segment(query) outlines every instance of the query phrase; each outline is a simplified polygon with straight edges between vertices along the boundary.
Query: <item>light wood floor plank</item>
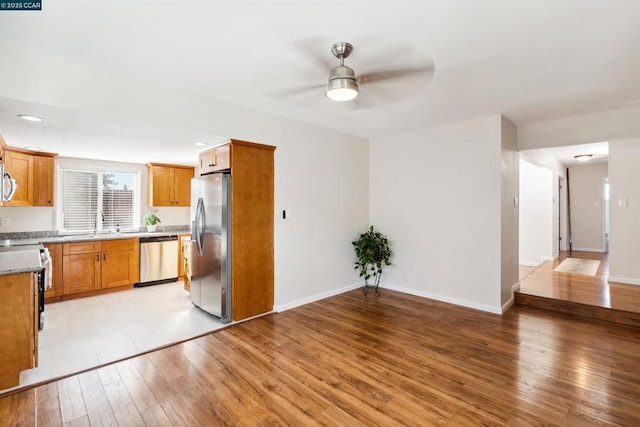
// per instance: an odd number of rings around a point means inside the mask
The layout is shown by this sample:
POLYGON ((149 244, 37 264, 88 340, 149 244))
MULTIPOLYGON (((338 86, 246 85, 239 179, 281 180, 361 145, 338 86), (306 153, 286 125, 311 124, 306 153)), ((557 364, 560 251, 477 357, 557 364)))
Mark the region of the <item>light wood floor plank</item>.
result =
POLYGON ((89 371, 79 375, 78 378, 83 395, 88 418, 92 425, 101 426, 117 426, 118 424, 97 371, 89 371))
POLYGON ((59 397, 61 409, 62 419, 65 424, 79 418, 84 417, 87 413, 84 400, 81 389, 78 376, 74 376, 58 381, 57 380, 59 397))

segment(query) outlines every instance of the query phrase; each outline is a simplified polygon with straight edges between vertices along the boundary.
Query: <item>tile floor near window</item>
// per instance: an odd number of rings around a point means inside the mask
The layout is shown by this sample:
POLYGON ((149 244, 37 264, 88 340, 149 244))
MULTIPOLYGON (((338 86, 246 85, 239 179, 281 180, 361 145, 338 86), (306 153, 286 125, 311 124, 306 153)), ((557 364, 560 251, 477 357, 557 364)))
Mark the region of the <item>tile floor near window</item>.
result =
POLYGON ((38 368, 22 371, 20 387, 59 377, 134 355, 175 342, 195 337, 225 326, 217 318, 204 312, 193 305, 181 282, 151 286, 97 296, 49 304, 45 306, 44 328, 39 334, 39 359, 38 368))

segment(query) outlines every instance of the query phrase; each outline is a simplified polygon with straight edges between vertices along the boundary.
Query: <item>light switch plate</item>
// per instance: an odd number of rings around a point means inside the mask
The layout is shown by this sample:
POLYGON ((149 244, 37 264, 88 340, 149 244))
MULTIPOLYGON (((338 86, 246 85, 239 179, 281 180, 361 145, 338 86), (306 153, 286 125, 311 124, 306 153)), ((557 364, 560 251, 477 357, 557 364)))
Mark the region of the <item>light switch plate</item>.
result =
POLYGON ((11 221, 10 217, 2 217, 1 220, 1 226, 4 227, 9 227, 11 223, 11 221))
POLYGON ((619 207, 627 207, 627 199, 619 199, 618 204, 619 207))

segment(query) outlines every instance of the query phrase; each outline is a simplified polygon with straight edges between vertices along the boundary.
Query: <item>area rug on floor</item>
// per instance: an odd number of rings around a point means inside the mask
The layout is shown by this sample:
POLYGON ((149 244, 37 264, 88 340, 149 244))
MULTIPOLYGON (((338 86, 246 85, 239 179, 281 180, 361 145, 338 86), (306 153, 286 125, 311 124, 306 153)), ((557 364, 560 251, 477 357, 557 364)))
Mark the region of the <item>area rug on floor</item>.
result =
POLYGON ((600 261, 596 260, 582 259, 572 258, 567 258, 555 268, 554 271, 559 272, 581 274, 586 275, 595 276, 599 266, 600 261))

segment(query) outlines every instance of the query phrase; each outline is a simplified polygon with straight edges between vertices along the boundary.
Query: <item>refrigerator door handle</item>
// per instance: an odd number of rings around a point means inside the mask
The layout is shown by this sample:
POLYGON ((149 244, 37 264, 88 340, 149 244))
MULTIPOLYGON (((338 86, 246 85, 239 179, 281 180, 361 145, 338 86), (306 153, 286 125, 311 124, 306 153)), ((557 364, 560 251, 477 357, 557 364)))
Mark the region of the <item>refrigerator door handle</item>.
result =
POLYGON ((204 252, 204 233, 205 213, 203 199, 199 197, 197 205, 195 221, 195 234, 198 252, 201 257, 204 252))

